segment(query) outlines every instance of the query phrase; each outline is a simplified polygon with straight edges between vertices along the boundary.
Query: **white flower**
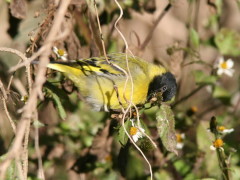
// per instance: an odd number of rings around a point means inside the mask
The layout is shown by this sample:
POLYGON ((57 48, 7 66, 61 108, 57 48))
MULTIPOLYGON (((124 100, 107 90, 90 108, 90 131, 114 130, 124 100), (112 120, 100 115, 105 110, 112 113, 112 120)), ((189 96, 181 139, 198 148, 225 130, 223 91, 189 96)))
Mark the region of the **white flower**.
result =
POLYGON ((233 68, 234 64, 233 60, 231 59, 229 59, 225 61, 223 57, 220 57, 217 62, 216 67, 217 69, 217 73, 220 77, 223 74, 225 74, 231 77, 233 76, 234 70, 233 68))
POLYGON ((27 102, 29 97, 26 95, 25 95, 21 97, 20 101, 24 102, 25 104, 27 102))
POLYGON ((216 146, 215 148, 212 144, 210 147, 210 150, 215 151, 216 150, 216 146))
POLYGON ((53 52, 57 55, 57 58, 64 60, 62 61, 67 61, 67 52, 66 54, 65 50, 62 49, 58 49, 58 48, 54 46, 53 48, 53 52))
POLYGON ((139 141, 137 140, 143 137, 145 135, 143 133, 146 131, 144 129, 140 127, 136 127, 133 121, 135 120, 130 120, 132 123, 132 127, 130 129, 130 134, 134 142, 135 142, 139 141))
POLYGON ((185 134, 183 133, 179 134, 181 133, 177 133, 176 136, 177 141, 176 148, 178 149, 182 149, 184 145, 183 140, 184 142, 185 136, 185 134))
POLYGON ((218 138, 219 139, 216 139, 210 147, 211 150, 216 151, 214 150, 219 149, 223 151, 224 151, 223 147, 222 147, 224 143, 222 139, 218 138))
POLYGON ((223 134, 227 134, 232 132, 235 130, 233 128, 229 129, 228 129, 224 126, 217 126, 218 133, 219 132, 223 134))
POLYGON ((182 149, 184 145, 184 143, 177 143, 176 146, 177 149, 182 149))

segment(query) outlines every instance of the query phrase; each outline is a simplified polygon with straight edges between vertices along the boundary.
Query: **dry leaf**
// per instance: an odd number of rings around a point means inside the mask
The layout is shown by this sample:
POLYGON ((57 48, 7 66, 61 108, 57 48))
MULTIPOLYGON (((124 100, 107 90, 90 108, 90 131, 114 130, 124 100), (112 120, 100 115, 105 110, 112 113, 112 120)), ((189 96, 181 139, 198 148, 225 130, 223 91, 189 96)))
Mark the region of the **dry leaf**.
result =
POLYGON ((26 18, 27 5, 25 0, 12 0, 10 4, 10 11, 12 16, 19 19, 23 19, 26 18))

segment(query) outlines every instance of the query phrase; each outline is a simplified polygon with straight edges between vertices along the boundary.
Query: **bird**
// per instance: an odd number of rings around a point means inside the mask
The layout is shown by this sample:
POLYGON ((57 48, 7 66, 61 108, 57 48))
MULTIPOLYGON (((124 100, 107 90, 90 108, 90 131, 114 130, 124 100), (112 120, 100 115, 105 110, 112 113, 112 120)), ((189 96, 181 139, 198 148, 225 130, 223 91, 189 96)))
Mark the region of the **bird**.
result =
POLYGON ((93 57, 85 59, 71 60, 66 62, 60 61, 52 61, 46 66, 49 68, 60 72, 74 83, 85 100, 95 111, 104 111, 117 110, 128 107, 130 102, 136 105, 143 105, 147 102, 157 93, 161 93, 163 102, 171 101, 175 96, 177 89, 177 84, 174 75, 161 65, 156 65, 148 62, 134 55, 127 55, 127 62, 125 53, 113 53, 106 56, 108 60, 106 60, 105 56, 97 57, 93 57), (126 84, 126 79, 131 76, 133 81, 129 78, 126 84))

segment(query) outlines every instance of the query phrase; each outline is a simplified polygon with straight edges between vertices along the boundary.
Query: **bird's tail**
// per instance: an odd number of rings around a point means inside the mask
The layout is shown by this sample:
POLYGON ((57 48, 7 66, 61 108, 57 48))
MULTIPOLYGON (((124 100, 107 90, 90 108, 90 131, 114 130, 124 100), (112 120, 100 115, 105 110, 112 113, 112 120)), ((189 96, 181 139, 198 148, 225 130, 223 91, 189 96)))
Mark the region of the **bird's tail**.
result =
POLYGON ((72 66, 72 63, 70 62, 50 62, 47 66, 48 68, 61 72, 68 74, 74 75, 77 76, 82 75, 82 70, 76 67, 72 66))

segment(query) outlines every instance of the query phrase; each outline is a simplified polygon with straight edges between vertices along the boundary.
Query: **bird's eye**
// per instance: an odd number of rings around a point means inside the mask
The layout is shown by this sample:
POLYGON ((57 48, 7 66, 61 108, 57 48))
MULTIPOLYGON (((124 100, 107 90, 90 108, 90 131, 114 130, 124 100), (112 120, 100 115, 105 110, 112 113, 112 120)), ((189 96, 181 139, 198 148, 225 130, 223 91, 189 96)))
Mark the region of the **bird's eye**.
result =
POLYGON ((161 89, 160 89, 162 93, 166 91, 167 90, 167 86, 165 84, 162 88, 161 86, 161 89))

